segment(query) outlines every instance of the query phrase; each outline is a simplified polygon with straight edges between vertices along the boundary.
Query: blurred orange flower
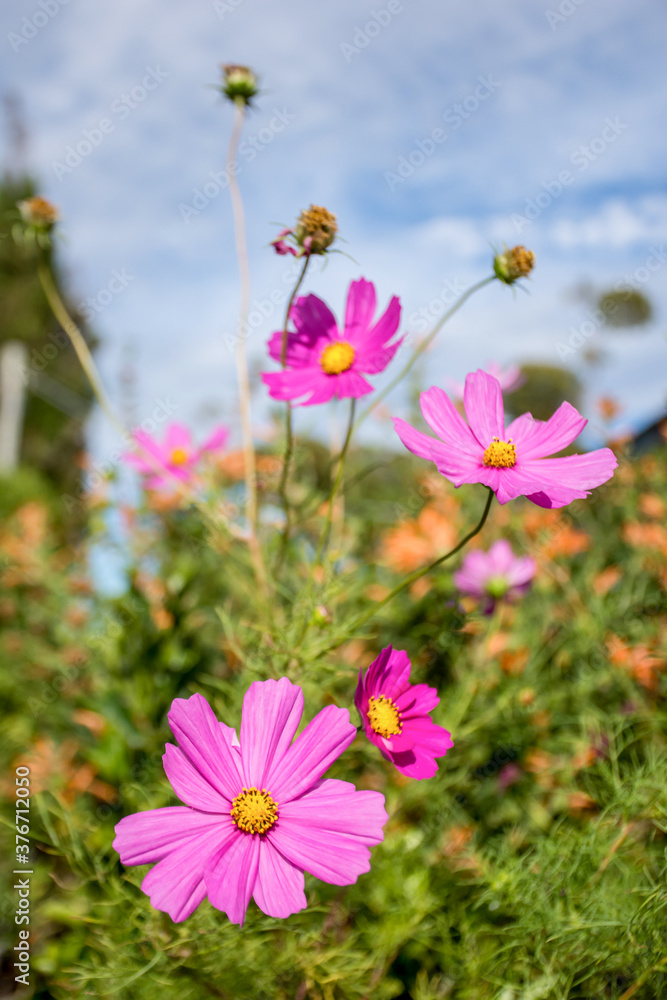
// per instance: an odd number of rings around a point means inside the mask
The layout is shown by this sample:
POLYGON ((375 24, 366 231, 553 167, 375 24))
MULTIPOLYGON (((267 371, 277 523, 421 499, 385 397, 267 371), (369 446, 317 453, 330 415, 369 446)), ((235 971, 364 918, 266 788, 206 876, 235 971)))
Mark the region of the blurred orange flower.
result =
POLYGON ((598 398, 596 405, 599 413, 603 420, 608 421, 612 420, 621 412, 621 408, 617 400, 612 397, 606 396, 598 398))
POLYGON ((81 763, 74 760, 80 745, 72 738, 58 745, 50 739, 38 737, 28 755, 23 755, 15 762, 16 766, 27 766, 30 770, 30 786, 33 793, 47 790, 55 793, 60 791, 64 800, 71 803, 81 794, 89 793, 110 804, 117 800, 117 791, 110 785, 96 778, 96 769, 88 762, 81 763))
POLYGON ((660 520, 664 518, 667 512, 667 508, 662 498, 656 493, 647 492, 640 495, 638 505, 641 513, 651 519, 660 520))
POLYGON ((548 539, 541 545, 538 551, 538 558, 549 561, 560 556, 570 558, 589 549, 591 545, 591 538, 587 533, 572 527, 569 523, 565 523, 552 533, 548 539))
POLYGON ((632 646, 615 635, 611 635, 606 642, 612 664, 626 670, 640 683, 649 690, 655 691, 658 685, 658 674, 667 667, 667 661, 658 655, 648 645, 643 643, 632 646))
POLYGON ((667 555, 667 529, 664 525, 655 523, 644 523, 636 521, 631 521, 623 524, 622 535, 625 542, 633 547, 657 550, 667 555))
POLYGON ((396 572, 405 573, 413 571, 434 560, 454 546, 457 539, 457 524, 452 513, 443 511, 444 504, 440 501, 426 505, 415 520, 405 521, 387 531, 382 539, 381 556, 383 562, 396 572))
POLYGON ((603 596, 607 594, 615 585, 618 582, 622 575, 620 568, 612 564, 596 575, 593 581, 593 588, 596 594, 603 596))

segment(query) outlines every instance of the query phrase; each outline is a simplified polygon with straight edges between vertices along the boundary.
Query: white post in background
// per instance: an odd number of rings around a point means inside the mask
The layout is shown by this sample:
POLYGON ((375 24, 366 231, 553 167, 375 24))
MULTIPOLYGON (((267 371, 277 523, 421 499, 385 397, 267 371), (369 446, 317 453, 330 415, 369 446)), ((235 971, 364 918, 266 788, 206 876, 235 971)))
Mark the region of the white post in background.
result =
POLYGON ((27 346, 19 341, 7 341, 0 349, 0 473, 9 473, 15 469, 19 461, 21 447, 26 396, 26 388, 24 374, 28 358, 27 346))

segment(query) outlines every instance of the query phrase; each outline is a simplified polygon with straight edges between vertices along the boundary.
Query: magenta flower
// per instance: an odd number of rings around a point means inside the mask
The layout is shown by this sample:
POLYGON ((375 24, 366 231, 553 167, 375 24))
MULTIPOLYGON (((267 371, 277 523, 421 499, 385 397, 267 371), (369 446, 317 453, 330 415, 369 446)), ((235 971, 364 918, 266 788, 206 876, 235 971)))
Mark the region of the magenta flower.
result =
POLYGON ((498 599, 504 598, 511 601, 523 595, 528 589, 536 571, 536 565, 533 559, 527 556, 516 557, 508 541, 501 539, 493 544, 487 552, 480 549, 470 551, 465 557, 461 567, 453 576, 454 583, 460 590, 478 597, 485 598, 485 609, 490 612, 498 599))
POLYGON ((174 477, 182 482, 190 482, 204 453, 222 450, 229 434, 227 427, 219 426, 201 446, 194 446, 189 429, 182 425, 174 423, 167 427, 163 445, 142 430, 135 431, 133 435, 142 450, 132 452, 124 454, 123 458, 145 477, 145 485, 152 489, 164 489, 174 486, 174 477), (150 462, 143 450, 155 459, 155 463, 150 462))
POLYGON ((449 733, 430 719, 429 714, 439 703, 438 691, 424 684, 412 685, 409 681, 411 666, 407 653, 387 646, 371 664, 364 677, 360 670, 355 702, 368 738, 402 774, 419 780, 432 777, 438 769, 434 758, 442 756, 454 745, 449 733))
MULTIPOLYGON (((504 368, 497 362, 491 362, 485 366, 484 371, 488 374, 497 379, 503 393, 512 391, 524 384, 525 380, 518 365, 512 364, 504 368)), ((451 395, 458 400, 462 399, 464 394, 464 384, 450 379, 449 383, 451 395)))
POLYGON ((530 413, 521 415, 505 428, 501 388, 497 379, 480 370, 468 375, 465 382, 464 403, 468 424, 460 415, 446 393, 436 386, 421 394, 421 410, 427 424, 438 436, 438 440, 418 431, 401 419, 394 418, 395 428, 404 445, 416 455, 434 462, 439 472, 457 487, 467 483, 481 483, 493 490, 502 505, 522 495, 540 507, 557 508, 588 496, 590 490, 610 479, 618 462, 610 448, 602 448, 586 454, 554 458, 544 457, 561 451, 578 436, 587 422, 570 403, 564 401, 547 422, 534 419, 530 413))
MULTIPOLYGON (((273 399, 297 401, 294 405, 312 405, 327 402, 334 398, 358 398, 372 391, 373 387, 362 374, 377 374, 386 368, 402 342, 402 338, 389 345, 399 325, 401 308, 397 296, 393 296, 384 314, 371 326, 377 303, 374 285, 364 279, 351 283, 348 294, 344 330, 340 331, 332 313, 324 302, 312 294, 298 299, 289 312, 297 332, 288 333, 285 370, 277 373, 264 373, 262 377, 273 399)), ((269 342, 269 353, 274 360, 281 362, 282 331, 275 332, 269 342)))
POLYGON ((180 746, 165 745, 164 769, 176 794, 187 805, 150 810, 123 818, 117 826, 113 845, 126 866, 158 862, 141 882, 154 908, 167 912, 176 923, 185 920, 206 897, 233 922, 242 926, 251 897, 265 914, 282 919, 305 908, 304 871, 330 884, 349 885, 370 869, 370 847, 382 841, 387 815, 381 793, 358 790, 349 782, 321 777, 334 760, 349 746, 357 734, 346 710, 330 705, 321 710, 293 743, 305 703, 301 689, 285 678, 252 683, 244 698, 239 744, 234 729, 218 721, 206 699, 198 694, 174 701, 167 718, 180 746))

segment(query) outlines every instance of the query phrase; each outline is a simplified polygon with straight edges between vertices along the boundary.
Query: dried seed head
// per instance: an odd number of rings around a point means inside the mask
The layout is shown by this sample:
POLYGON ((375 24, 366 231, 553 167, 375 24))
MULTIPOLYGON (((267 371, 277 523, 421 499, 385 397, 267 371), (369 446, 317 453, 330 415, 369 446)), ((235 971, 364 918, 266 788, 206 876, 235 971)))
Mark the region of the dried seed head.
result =
POLYGON ((335 216, 324 207, 311 205, 309 209, 302 211, 294 231, 294 235, 299 245, 309 254, 324 254, 335 240, 338 229, 335 216))
POLYGON ((57 208, 50 202, 42 196, 33 196, 17 203, 22 219, 26 224, 42 231, 49 231, 59 219, 59 213, 57 208))
POLYGON ((494 270, 497 277, 506 284, 511 284, 520 278, 527 277, 534 267, 535 256, 533 252, 520 245, 509 249, 505 246, 504 253, 495 255, 494 262, 494 270))

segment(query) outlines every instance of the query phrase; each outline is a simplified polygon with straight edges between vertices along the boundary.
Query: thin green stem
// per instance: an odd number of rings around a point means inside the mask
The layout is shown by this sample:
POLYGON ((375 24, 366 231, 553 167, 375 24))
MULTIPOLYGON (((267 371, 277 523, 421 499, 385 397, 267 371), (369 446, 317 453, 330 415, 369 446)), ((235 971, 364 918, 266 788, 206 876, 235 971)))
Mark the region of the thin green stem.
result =
MULTIPOLYGON (((482 516, 477 525, 452 549, 427 566, 409 575, 383 599, 375 604, 355 621, 349 631, 354 632, 399 594, 413 583, 459 552, 467 543, 481 531, 487 519, 493 498, 495 494, 488 486, 488 495, 482 516)), ((336 648, 339 642, 328 647, 318 655, 322 655, 336 648)))
POLYGON ((375 395, 372 402, 359 417, 354 428, 355 432, 369 415, 402 380, 406 376, 418 359, 427 349, 437 334, 448 321, 474 293, 497 278, 494 273, 467 289, 448 311, 439 319, 431 332, 416 349, 410 359, 398 374, 382 391, 375 395))
MULTIPOLYGON (((282 533, 281 544, 281 558, 284 553, 288 543, 291 530, 291 511, 287 493, 287 483, 293 451, 292 407, 289 399, 287 403, 285 432, 286 438, 284 455, 278 492, 280 497, 285 517, 285 525, 282 533)), ((281 340, 281 365, 284 370, 286 366, 286 358, 288 338, 287 329, 292 305, 304 279, 311 255, 306 255, 302 269, 287 304, 281 340)))
POLYGON ((100 406, 112 425, 123 437, 128 433, 116 415, 99 376, 92 354, 81 331, 71 317, 59 293, 50 269, 48 265, 43 263, 38 265, 38 277, 52 312, 67 334, 89 381, 100 406))
MULTIPOLYGON (((48 264, 41 262, 38 266, 38 277, 48 303, 55 317, 69 338, 96 397, 105 415, 114 429, 129 446, 134 448, 156 473, 167 477, 182 498, 196 506, 213 527, 220 528, 219 520, 214 518, 189 487, 178 478, 168 466, 147 450, 137 438, 129 432, 115 412, 104 387, 92 354, 81 331, 70 315, 61 297, 48 264)), ((225 527, 229 530, 229 525, 225 523, 225 527)))
POLYGON ((356 398, 351 398, 350 414, 347 431, 340 457, 336 476, 329 496, 326 522, 321 536, 316 555, 314 566, 320 566, 328 544, 332 524, 334 504, 342 479, 345 459, 354 429, 354 421, 356 405, 356 398))

